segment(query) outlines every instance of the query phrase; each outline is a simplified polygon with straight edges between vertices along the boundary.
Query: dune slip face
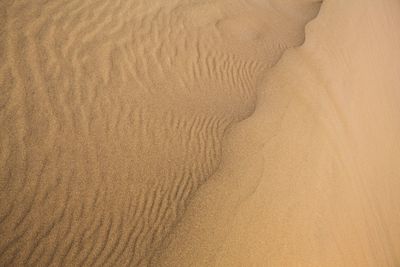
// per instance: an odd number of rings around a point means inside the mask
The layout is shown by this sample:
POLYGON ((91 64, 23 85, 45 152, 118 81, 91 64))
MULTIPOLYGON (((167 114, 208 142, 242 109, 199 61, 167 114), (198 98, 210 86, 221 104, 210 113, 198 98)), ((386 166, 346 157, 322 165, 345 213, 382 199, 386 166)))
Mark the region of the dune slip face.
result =
POLYGON ((357 1, 325 0, 317 17, 306 26, 305 43, 297 48, 287 50, 279 62, 266 75, 261 83, 255 112, 247 119, 231 127, 224 137, 221 163, 218 170, 196 194, 187 209, 185 216, 173 234, 169 246, 160 253, 159 261, 169 266, 400 266, 400 120, 399 95, 400 75, 400 35, 398 30, 400 23, 400 1, 357 1))
MULTIPOLYGON (((0 260, 0 266, 147 266, 168 235, 183 215, 189 200, 217 169, 221 162, 221 148, 224 134, 230 126, 244 119, 254 111, 258 84, 270 67, 275 64, 285 49, 302 44, 304 37, 304 24, 317 14, 320 2, 314 1, 267 1, 123 0, 116 1, 106 0, 57 0, 19 1, 3 0, 0 4, 0 260)), ((158 257, 152 263, 159 266, 158 257)))

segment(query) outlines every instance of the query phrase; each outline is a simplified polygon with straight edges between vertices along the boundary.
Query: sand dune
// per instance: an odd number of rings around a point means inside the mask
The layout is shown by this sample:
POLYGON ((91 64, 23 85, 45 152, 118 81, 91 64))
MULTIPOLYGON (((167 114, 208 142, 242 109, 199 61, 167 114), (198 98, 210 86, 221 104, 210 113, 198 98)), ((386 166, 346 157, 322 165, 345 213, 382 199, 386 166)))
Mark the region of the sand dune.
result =
POLYGON ((400 5, 397 1, 325 0, 319 13, 321 2, 312 0, 157 0, 19 1, 3 0, 0 6, 0 266, 396 266, 400 264, 400 228, 399 197, 400 179, 399 67, 400 37, 396 30, 400 22, 400 5), (318 14, 317 18, 305 27, 318 14))
POLYGON ((246 1, 144 1, 136 0, 114 1, 108 0, 76 1, 1 1, 1 131, 1 148, 0 265, 67 265, 71 266, 84 265, 131 266, 147 264, 153 253, 185 210, 186 202, 216 169, 219 163, 222 137, 228 126, 248 116, 254 109, 257 83, 267 68, 274 64, 285 49, 302 43, 303 26, 318 8, 318 4, 297 4, 292 7, 268 2, 246 1))
POLYGON ((160 252, 159 261, 167 266, 400 266, 400 193, 400 126, 399 115, 400 53, 400 36, 397 29, 400 24, 400 6, 398 1, 333 1, 325 0, 317 18, 306 27, 306 43, 299 48, 288 50, 278 64, 266 77, 262 83, 255 113, 248 119, 231 128, 225 139, 222 165, 212 179, 197 193, 184 218, 164 250, 160 252))

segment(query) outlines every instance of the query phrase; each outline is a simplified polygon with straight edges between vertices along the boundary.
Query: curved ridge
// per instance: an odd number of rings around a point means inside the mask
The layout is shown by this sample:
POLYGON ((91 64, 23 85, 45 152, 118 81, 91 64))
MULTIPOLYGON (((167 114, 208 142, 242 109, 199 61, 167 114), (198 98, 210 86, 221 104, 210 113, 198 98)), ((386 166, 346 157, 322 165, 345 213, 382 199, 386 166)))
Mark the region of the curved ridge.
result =
POLYGON ((283 50, 298 40, 296 23, 273 11, 268 18, 259 10, 240 1, 209 1, 203 4, 188 0, 176 1, 112 1, 108 0, 74 1, 6 1, 0 3, 0 35, 0 56, 2 60, 0 79, 2 94, 0 101, 0 158, 0 265, 146 265, 169 231, 173 228, 192 195, 211 175, 220 163, 222 137, 229 125, 241 120, 253 112, 258 77, 277 60, 283 50), (283 24, 283 33, 275 31, 273 26, 283 24))
MULTIPOLYGON (((258 107, 256 103, 253 110, 244 118, 230 125, 222 137, 222 160, 203 186, 193 197, 194 199, 188 203, 188 211, 186 215, 188 218, 183 217, 177 221, 174 227, 171 231, 165 238, 164 243, 158 249, 151 262, 155 266, 213 266, 219 245, 212 244, 209 248, 203 249, 211 243, 214 243, 214 239, 222 242, 224 235, 212 235, 207 241, 201 240, 201 235, 207 235, 207 231, 214 231, 210 230, 222 221, 218 217, 219 215, 214 214, 214 219, 204 222, 203 217, 208 217, 207 206, 212 214, 214 212, 212 206, 215 205, 218 201, 227 202, 222 195, 231 189, 233 189, 231 193, 239 196, 240 201, 234 197, 228 199, 234 202, 233 206, 227 205, 229 211, 229 215, 225 214, 221 216, 231 216, 226 222, 233 220, 235 212, 239 207, 245 203, 248 198, 257 191, 259 181, 245 181, 250 183, 250 187, 244 194, 235 188, 230 188, 230 179, 234 180, 239 175, 247 176, 239 172, 235 173, 232 169, 232 165, 238 165, 244 168, 249 168, 249 165, 256 169, 261 165, 261 169, 257 172, 260 179, 263 172, 263 156, 260 152, 264 142, 256 139, 250 141, 246 140, 247 124, 250 124, 258 107), (228 160, 223 159, 224 155, 230 155, 228 160), (202 230, 195 229, 193 234, 191 233, 193 226, 202 230), (231 156, 241 154, 240 159, 231 156), (206 250, 202 253, 199 253, 195 250, 206 250), (244 161, 243 166, 237 162, 244 161), (234 148, 226 151, 227 147, 234 148), (238 151, 242 148, 246 152, 238 151), (202 231, 197 234, 196 231, 202 231), (259 156, 258 160, 254 159, 259 156), (196 221, 198 218, 200 222, 196 221)), ((263 72, 256 88, 259 88, 265 82, 265 78, 280 61, 290 49, 294 49, 304 46, 306 39, 306 35, 302 44, 284 49, 279 58, 263 72)), ((305 25, 304 30, 310 22, 315 20, 319 14, 319 10, 314 18, 305 25)), ((229 228, 229 223, 223 224, 224 228, 229 228)), ((220 233, 226 231, 226 229, 219 229, 220 233)), ((321 6, 323 1, 317 1, 321 6)), ((235 168, 236 171, 240 168, 235 168)))

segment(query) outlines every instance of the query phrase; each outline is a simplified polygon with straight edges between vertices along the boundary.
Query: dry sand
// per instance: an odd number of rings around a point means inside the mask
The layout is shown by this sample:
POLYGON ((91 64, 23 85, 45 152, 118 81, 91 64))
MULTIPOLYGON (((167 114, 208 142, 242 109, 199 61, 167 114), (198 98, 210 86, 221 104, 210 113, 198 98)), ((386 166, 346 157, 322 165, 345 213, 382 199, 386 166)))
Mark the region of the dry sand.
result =
POLYGON ((18 1, 2 0, 0 7, 0 266, 400 266, 400 59, 400 2, 395 0, 326 0, 322 3, 312 0, 119 0, 58 0, 18 1))
POLYGON ((225 138, 221 166, 215 175, 196 195, 182 221, 159 258, 167 266, 400 266, 400 54, 400 1, 364 1, 326 0, 317 18, 306 27, 306 43, 298 48, 288 50, 275 68, 268 74, 261 85, 256 110, 250 118, 234 126, 225 138))

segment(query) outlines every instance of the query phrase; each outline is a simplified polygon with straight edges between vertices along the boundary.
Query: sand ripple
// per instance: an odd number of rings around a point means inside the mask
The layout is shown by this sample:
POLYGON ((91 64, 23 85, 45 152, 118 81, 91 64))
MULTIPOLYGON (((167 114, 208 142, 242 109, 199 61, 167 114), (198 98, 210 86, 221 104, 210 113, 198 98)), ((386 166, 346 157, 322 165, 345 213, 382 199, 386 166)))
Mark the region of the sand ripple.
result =
POLYGON ((140 0, 61 0, 15 1, 5 0, 0 2, 0 143, 0 266, 53 266, 124 266, 145 265, 183 213, 188 200, 217 168, 221 159, 221 141, 226 128, 253 113, 256 97, 256 85, 267 69, 274 64, 285 49, 303 42, 303 26, 316 12, 319 4, 302 5, 292 9, 260 4, 256 1, 216 1, 174 0, 170 1, 140 0))

